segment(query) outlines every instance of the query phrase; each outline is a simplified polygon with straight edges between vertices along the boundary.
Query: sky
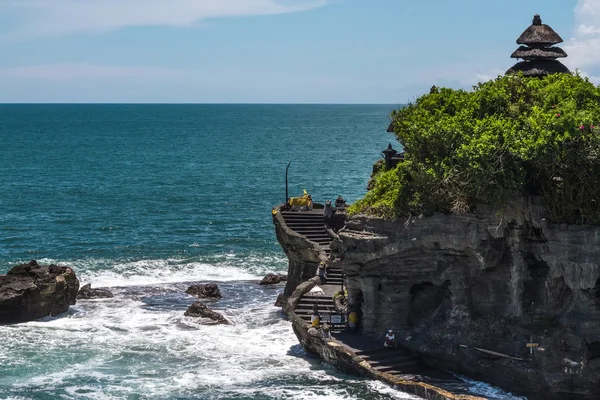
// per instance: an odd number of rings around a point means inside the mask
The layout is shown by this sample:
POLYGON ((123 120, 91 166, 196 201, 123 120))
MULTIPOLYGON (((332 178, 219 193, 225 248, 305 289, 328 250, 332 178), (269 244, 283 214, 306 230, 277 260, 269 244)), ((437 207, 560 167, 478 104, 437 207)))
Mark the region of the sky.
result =
POLYGON ((509 57, 518 46, 515 41, 530 24, 536 13, 565 40, 561 45, 569 56, 563 63, 600 85, 600 0, 221 0, 0 0, 0 103, 362 103, 403 104, 413 100, 434 85, 464 89, 502 74, 517 61, 509 57))

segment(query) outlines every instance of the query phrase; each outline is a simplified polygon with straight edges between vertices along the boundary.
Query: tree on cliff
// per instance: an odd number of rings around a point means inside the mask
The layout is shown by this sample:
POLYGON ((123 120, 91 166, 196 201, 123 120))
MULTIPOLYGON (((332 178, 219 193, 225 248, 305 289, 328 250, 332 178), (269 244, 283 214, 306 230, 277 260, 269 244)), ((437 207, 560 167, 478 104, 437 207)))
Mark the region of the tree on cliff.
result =
POLYGON ((394 132, 406 151, 405 161, 392 170, 377 172, 366 196, 353 205, 351 212, 364 212, 389 218, 438 212, 472 212, 478 204, 491 204, 501 210, 510 205, 511 201, 525 195, 540 196, 553 222, 586 223, 600 223, 600 127, 600 88, 578 75, 555 74, 542 78, 528 78, 521 75, 504 76, 474 87, 472 91, 437 88, 406 107, 392 112, 394 132))

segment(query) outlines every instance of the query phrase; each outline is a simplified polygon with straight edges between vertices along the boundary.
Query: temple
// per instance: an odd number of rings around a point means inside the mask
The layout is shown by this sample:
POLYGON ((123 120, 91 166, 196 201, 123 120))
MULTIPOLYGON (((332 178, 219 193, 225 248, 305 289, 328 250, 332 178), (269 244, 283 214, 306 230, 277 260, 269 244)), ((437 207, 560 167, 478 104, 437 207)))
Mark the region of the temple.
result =
POLYGON ((521 72, 526 76, 543 76, 555 73, 570 73, 569 69, 557 59, 568 57, 564 50, 553 45, 563 42, 563 40, 550 26, 543 24, 540 16, 535 14, 532 25, 525 30, 517 40, 517 44, 521 45, 510 57, 524 60, 519 62, 509 69, 505 74, 511 74, 521 72))

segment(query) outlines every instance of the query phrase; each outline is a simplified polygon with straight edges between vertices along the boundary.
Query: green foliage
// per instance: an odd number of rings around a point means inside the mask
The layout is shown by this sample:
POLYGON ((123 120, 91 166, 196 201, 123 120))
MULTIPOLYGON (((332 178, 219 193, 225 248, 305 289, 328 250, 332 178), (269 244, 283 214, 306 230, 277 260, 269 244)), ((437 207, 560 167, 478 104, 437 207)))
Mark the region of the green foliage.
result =
POLYGON ((567 74, 555 74, 542 78, 527 78, 520 75, 505 76, 478 85, 469 91, 441 88, 419 98, 413 103, 392 113, 396 136, 406 151, 406 161, 391 171, 380 171, 373 178, 370 192, 351 208, 350 212, 365 212, 391 218, 403 215, 437 212, 462 212, 471 210, 478 204, 490 204, 502 209, 514 199, 524 195, 540 195, 554 222, 600 223, 600 128, 600 89, 584 78, 567 74))

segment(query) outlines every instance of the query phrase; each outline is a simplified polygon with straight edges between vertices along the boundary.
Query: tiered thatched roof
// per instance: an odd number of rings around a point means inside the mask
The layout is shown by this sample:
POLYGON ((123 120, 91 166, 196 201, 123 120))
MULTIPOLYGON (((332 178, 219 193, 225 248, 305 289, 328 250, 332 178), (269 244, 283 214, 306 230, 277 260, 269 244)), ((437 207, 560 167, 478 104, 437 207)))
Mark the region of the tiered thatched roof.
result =
POLYGON ((554 60, 537 60, 533 61, 522 61, 516 64, 507 71, 506 74, 509 74, 521 72, 526 76, 544 76, 549 74, 560 73, 570 73, 570 71, 565 65, 558 61, 554 60))
POLYGON ((511 56, 511 58, 530 59, 538 59, 542 58, 549 59, 563 58, 567 57, 566 52, 562 49, 558 47, 538 48, 532 48, 524 46, 520 46, 511 56))
POLYGON ((532 25, 525 30, 517 40, 517 44, 521 44, 538 47, 539 46, 544 47, 564 42, 563 40, 550 26, 543 24, 540 16, 536 14, 533 19, 532 25))
POLYGON ((519 58, 524 60, 511 67, 506 73, 508 74, 520 72, 527 76, 543 76, 555 73, 570 73, 570 70, 556 59, 568 57, 564 50, 558 47, 551 47, 564 41, 550 26, 543 24, 540 15, 535 15, 531 26, 526 29, 517 40, 517 44, 525 45, 519 47, 511 56, 511 58, 519 58))

